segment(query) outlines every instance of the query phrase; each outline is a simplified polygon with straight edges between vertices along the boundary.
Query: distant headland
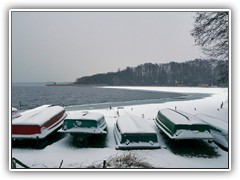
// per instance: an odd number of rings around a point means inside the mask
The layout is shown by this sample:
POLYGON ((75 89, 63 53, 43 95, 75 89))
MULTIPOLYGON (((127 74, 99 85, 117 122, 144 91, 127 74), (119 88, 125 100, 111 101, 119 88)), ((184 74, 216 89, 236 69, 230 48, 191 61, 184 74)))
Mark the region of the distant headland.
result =
POLYGON ((121 71, 120 69, 116 72, 110 72, 98 74, 77 78, 74 84, 87 86, 85 85, 96 86, 104 85, 111 86, 174 86, 197 87, 211 87, 213 86, 224 87, 228 86, 228 61, 219 60, 213 59, 197 59, 183 62, 175 62, 155 64, 149 63, 142 64, 135 67, 127 67, 121 71))
POLYGON ((196 59, 192 60, 183 62, 173 62, 162 64, 157 64, 147 63, 139 65, 136 67, 127 67, 121 71, 120 69, 116 72, 110 72, 81 77, 77 78, 75 82, 65 83, 60 83, 52 82, 45 85, 48 86, 82 86, 80 87, 93 86, 169 86, 202 87, 228 87, 228 61, 212 59, 204 60, 206 59, 196 59))
POLYGON ((88 86, 86 87, 99 86, 108 86, 105 84, 83 84, 69 83, 60 83, 52 82, 54 83, 46 84, 46 86, 76 86, 85 87, 88 86))

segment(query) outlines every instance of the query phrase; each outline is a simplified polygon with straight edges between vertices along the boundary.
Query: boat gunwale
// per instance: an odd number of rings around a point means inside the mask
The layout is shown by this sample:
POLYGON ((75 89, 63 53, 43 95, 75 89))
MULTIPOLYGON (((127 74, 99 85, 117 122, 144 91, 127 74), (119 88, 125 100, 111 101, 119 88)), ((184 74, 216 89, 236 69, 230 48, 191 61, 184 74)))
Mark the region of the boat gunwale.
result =
POLYGON ((59 132, 64 133, 77 134, 81 135, 79 134, 107 134, 107 130, 106 132, 107 127, 107 123, 105 121, 104 126, 91 128, 83 127, 74 127, 64 130, 63 129, 59 130, 59 132), (88 130, 90 131, 87 131, 88 130))

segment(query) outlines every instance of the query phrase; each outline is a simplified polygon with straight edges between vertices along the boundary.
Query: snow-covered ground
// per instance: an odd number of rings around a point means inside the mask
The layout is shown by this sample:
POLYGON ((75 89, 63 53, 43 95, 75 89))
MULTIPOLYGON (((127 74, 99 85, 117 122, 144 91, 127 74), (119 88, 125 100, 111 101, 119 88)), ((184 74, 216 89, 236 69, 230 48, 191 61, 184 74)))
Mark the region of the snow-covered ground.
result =
POLYGON ((108 133, 106 139, 106 147, 97 147, 80 148, 72 145, 72 137, 68 135, 41 150, 33 149, 12 148, 12 156, 23 162, 32 168, 58 168, 62 161, 61 168, 83 168, 90 165, 101 163, 108 158, 131 152, 142 158, 156 168, 185 168, 190 169, 201 168, 228 169, 230 163, 229 154, 220 148, 213 142, 204 141, 196 143, 192 141, 189 144, 185 142, 171 141, 156 127, 154 120, 159 109, 164 108, 175 108, 195 115, 198 114, 206 114, 217 118, 221 121, 229 123, 228 116, 228 88, 200 88, 148 87, 103 87, 106 88, 116 88, 135 89, 157 91, 177 92, 186 93, 210 93, 211 96, 201 99, 166 102, 161 104, 150 104, 127 106, 120 110, 116 107, 109 109, 102 109, 90 110, 93 112, 99 112, 104 115, 108 126, 108 133), (146 119, 146 120, 158 133, 161 149, 147 150, 138 150, 124 151, 115 149, 116 145, 113 134, 113 128, 118 115, 117 110, 120 114, 127 112, 146 119), (220 108, 222 101, 224 106, 220 108))

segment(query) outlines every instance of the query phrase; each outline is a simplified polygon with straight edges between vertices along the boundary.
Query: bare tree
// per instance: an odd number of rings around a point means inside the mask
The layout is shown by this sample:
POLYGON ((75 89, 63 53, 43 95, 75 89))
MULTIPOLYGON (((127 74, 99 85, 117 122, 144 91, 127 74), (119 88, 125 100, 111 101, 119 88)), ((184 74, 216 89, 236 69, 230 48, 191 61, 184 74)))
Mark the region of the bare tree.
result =
POLYGON ((215 12, 197 12, 195 17, 195 21, 194 28, 191 33, 191 34, 195 39, 195 44, 201 47, 204 54, 205 54, 211 57, 217 58, 223 60, 228 60, 229 54, 229 12, 225 11, 217 11, 215 12))

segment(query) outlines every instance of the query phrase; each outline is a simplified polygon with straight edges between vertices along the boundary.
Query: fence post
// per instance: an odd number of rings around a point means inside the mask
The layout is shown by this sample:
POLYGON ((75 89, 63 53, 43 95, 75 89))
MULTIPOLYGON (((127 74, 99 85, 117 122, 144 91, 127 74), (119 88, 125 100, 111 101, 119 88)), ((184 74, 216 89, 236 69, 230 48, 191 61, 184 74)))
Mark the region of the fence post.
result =
POLYGON ((15 158, 12 158, 12 168, 16 168, 16 164, 18 164, 25 168, 30 168, 28 166, 22 163, 22 162, 15 158))
POLYGON ((103 168, 106 168, 106 160, 104 160, 103 163, 103 168))
POLYGON ((61 168, 61 167, 63 163, 63 159, 60 164, 59 168, 61 168))
POLYGON ((12 162, 12 168, 15 169, 16 169, 16 162, 13 158, 11 164, 12 162))

